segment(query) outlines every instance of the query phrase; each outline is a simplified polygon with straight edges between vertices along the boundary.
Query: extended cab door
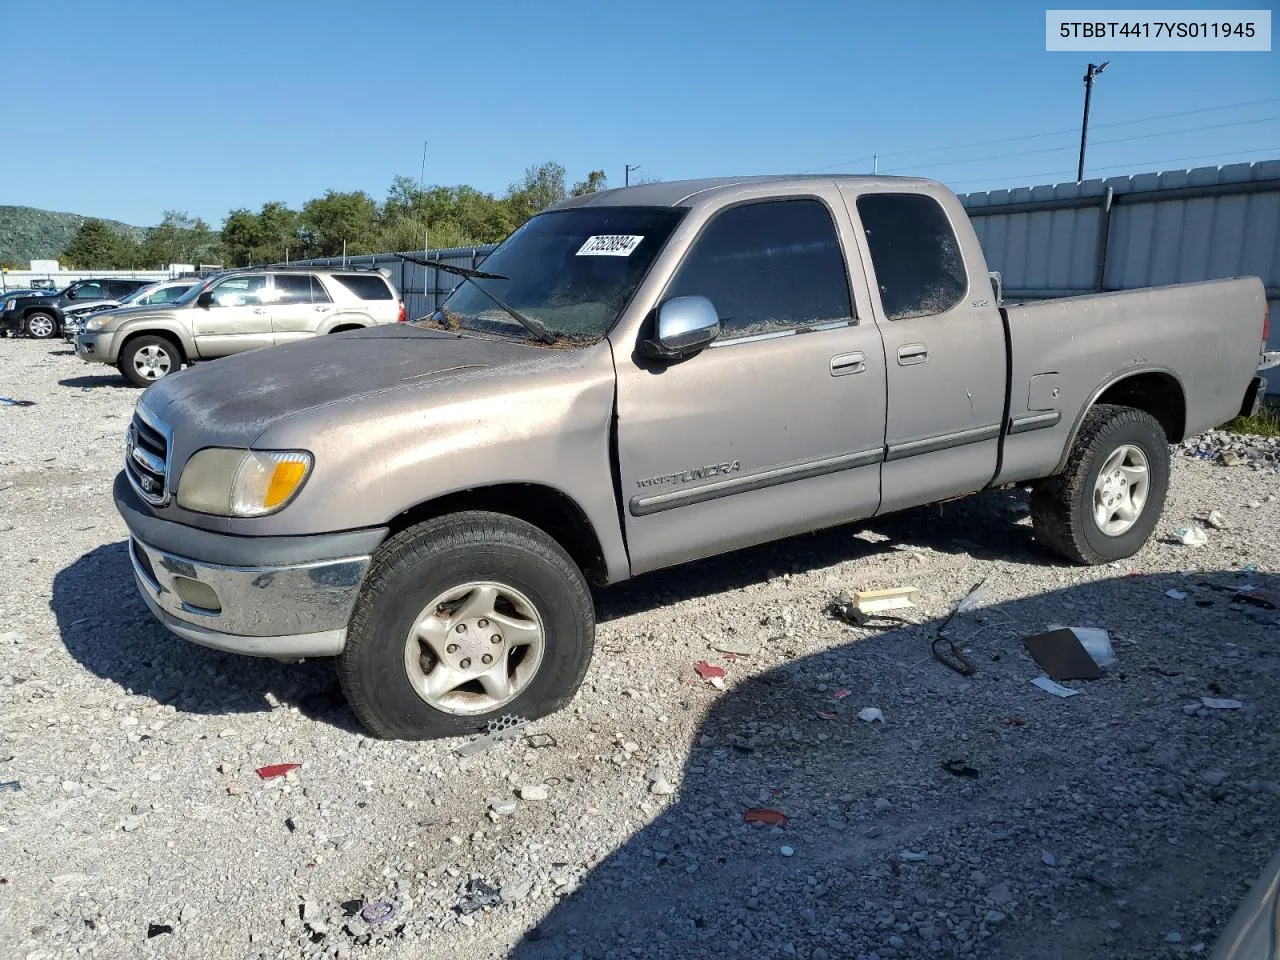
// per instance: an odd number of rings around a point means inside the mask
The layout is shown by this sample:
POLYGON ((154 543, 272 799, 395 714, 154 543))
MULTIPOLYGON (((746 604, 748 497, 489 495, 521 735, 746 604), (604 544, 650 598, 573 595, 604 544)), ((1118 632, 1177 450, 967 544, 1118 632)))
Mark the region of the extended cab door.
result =
POLYGON ((681 257, 659 290, 647 283, 642 308, 653 307, 640 327, 640 337, 651 336, 656 308, 671 297, 709 297, 721 318, 722 334, 709 348, 681 362, 659 363, 639 358, 635 341, 613 343, 618 380, 617 435, 621 507, 633 574, 873 514, 879 505, 885 410, 884 356, 878 327, 868 319, 861 291, 864 281, 856 256, 847 270, 845 251, 852 248, 851 228, 832 184, 817 182, 783 198, 758 185, 740 189, 741 202, 693 208, 667 247, 681 257))
POLYGON ((948 193, 946 208, 928 188, 906 185, 890 193, 847 181, 840 187, 860 227, 886 354, 888 398, 882 513, 983 489, 996 473, 1004 416, 1007 375, 1006 336, 997 306, 993 303, 985 262, 963 209, 948 193))
POLYGON ((317 279, 310 274, 281 273, 273 275, 274 292, 271 313, 274 342, 278 344, 315 335, 318 329, 330 316, 332 309, 331 298, 317 279))
POLYGON ((214 303, 207 307, 193 305, 188 314, 191 318, 193 336, 200 355, 204 357, 223 356, 273 344, 270 311, 264 297, 269 297, 266 274, 229 276, 210 289, 214 303))

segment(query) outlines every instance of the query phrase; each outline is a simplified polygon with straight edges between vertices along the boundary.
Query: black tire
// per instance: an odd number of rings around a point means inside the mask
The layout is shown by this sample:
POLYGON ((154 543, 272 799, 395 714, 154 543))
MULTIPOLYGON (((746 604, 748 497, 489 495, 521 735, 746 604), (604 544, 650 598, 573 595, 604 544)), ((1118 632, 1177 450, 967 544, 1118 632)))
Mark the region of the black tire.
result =
POLYGON ((414 526, 389 539, 376 553, 352 615, 344 651, 338 659, 339 680, 350 706, 364 727, 377 738, 413 740, 464 735, 484 729, 489 721, 509 714, 531 720, 563 708, 580 686, 591 659, 594 637, 594 610, 588 587, 580 569, 558 543, 532 524, 501 514, 473 511, 444 516, 414 526), (509 585, 529 599, 544 624, 544 651, 539 667, 515 698, 488 713, 454 714, 426 702, 411 685, 405 662, 405 644, 415 620, 435 597, 471 581, 491 581, 509 585))
POLYGON ((1032 493, 1030 507, 1036 536, 1047 548, 1076 563, 1095 565, 1130 557, 1145 545, 1159 520, 1168 490, 1170 456, 1168 440, 1159 422, 1148 413, 1132 408, 1099 404, 1090 410, 1083 421, 1063 472, 1040 482, 1032 493), (1132 526, 1120 535, 1109 535, 1100 528, 1093 514, 1094 489, 1100 472, 1109 457, 1126 444, 1139 448, 1147 459, 1149 486, 1143 506, 1132 526))
POLYGON ((173 342, 163 336, 145 335, 129 341, 122 350, 118 359, 117 368, 126 379, 135 386, 144 388, 170 374, 179 370, 182 362, 180 352, 173 342), (168 364, 162 369, 152 365, 148 370, 141 369, 148 364, 144 361, 153 358, 160 354, 166 359, 160 362, 168 364), (148 376, 148 372, 155 375, 148 376))
POLYGON ((55 316, 45 311, 34 311, 25 317, 24 326, 27 333, 32 339, 45 340, 54 338, 59 332, 59 325, 55 316))

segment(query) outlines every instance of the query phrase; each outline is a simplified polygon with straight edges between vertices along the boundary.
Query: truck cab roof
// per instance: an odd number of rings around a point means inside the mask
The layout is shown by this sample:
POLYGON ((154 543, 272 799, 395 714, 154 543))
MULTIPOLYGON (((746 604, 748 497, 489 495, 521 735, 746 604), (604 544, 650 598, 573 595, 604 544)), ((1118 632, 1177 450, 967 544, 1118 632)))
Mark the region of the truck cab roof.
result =
POLYGON ((671 207, 692 206, 697 200, 715 200, 717 195, 745 186, 772 185, 780 189, 791 188, 810 182, 854 182, 874 188, 897 189, 909 186, 942 188, 933 181, 919 178, 873 175, 847 175, 809 174, 805 175, 766 175, 696 179, 642 184, 600 191, 564 200, 548 209, 560 210, 591 206, 660 206, 671 207))

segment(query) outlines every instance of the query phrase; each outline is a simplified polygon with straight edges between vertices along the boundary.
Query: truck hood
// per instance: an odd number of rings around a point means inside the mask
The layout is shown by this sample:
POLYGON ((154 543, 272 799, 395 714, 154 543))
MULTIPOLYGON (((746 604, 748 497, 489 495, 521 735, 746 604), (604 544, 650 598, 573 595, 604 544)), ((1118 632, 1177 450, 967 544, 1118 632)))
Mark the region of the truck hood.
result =
POLYGON ((286 418, 328 404, 397 388, 405 388, 491 367, 507 366, 546 355, 548 349, 515 342, 457 335, 397 324, 319 337, 315 339, 253 351, 198 365, 159 380, 144 392, 138 404, 174 430, 176 447, 230 446, 249 447, 268 428, 286 418))

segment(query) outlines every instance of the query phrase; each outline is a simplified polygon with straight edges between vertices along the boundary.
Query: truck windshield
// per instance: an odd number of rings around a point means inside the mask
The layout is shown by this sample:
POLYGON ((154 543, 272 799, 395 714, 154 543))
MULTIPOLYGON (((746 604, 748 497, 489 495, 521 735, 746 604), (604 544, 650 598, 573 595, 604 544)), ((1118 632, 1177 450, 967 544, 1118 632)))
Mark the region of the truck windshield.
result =
POLYGON ((480 266, 481 271, 504 278, 478 278, 461 282, 438 310, 415 322, 423 326, 529 338, 534 336, 500 304, 505 304, 547 330, 558 342, 587 343, 601 339, 613 325, 686 211, 673 208, 599 207, 549 212, 533 217, 506 239, 480 266))

